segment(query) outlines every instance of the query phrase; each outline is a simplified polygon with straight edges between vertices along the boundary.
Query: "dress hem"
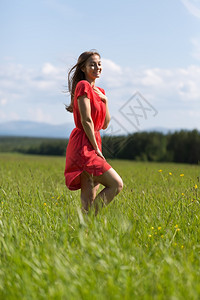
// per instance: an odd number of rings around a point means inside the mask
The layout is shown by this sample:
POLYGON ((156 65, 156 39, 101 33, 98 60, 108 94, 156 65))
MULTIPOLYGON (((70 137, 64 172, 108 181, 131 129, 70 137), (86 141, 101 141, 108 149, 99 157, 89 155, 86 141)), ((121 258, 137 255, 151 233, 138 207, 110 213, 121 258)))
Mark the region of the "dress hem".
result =
MULTIPOLYGON (((78 183, 74 186, 70 184, 74 183, 72 182, 77 179, 77 177, 81 175, 83 171, 84 172, 85 171, 91 175, 94 173, 90 172, 89 172, 84 169, 79 172, 81 173, 77 173, 77 175, 71 180, 69 185, 66 183, 66 185, 68 188, 68 189, 72 191, 75 190, 81 189, 81 183, 78 183)), ((112 166, 111 166, 107 163, 109 166, 109 168, 103 172, 99 172, 102 174, 96 175, 93 176, 100 176, 112 168, 112 166)), ((66 179, 66 177, 64 178, 66 179)), ((64 181, 66 182, 66 180, 64 181)))

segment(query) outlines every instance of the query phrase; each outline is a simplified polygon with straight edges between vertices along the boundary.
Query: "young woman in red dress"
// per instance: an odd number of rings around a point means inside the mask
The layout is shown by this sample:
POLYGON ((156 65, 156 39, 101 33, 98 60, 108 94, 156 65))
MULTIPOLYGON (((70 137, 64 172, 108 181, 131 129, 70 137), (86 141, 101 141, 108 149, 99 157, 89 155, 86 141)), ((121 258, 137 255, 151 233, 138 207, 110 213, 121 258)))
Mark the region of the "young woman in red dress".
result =
POLYGON ((123 182, 121 178, 115 170, 107 162, 102 153, 102 146, 100 132, 101 129, 106 129, 110 121, 110 116, 108 106, 108 100, 103 89, 95 86, 95 80, 100 77, 102 69, 101 58, 98 52, 89 51, 83 53, 79 56, 77 64, 69 70, 68 79, 68 86, 71 97, 71 104, 65 108, 70 112, 73 112, 75 127, 71 133, 67 147, 66 154, 65 178, 66 186, 71 190, 81 189, 81 196, 82 210, 86 212, 94 206, 96 215, 100 207, 109 204, 118 193, 122 190, 123 182), (106 187, 96 196, 100 184, 106 187))

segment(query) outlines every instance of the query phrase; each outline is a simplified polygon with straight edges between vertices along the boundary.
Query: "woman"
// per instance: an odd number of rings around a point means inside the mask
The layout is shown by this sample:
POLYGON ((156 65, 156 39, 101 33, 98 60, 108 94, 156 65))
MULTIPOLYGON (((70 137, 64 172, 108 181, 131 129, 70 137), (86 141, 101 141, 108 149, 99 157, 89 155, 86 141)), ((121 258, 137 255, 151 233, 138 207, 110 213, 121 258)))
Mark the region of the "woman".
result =
POLYGON ((68 79, 68 86, 71 97, 71 104, 65 108, 70 112, 73 112, 74 120, 76 126, 71 133, 66 152, 65 180, 67 187, 71 190, 81 189, 81 195, 82 209, 85 213, 93 206, 95 209, 95 214, 97 214, 99 208, 110 203, 117 194, 121 191, 123 184, 121 177, 118 174, 107 162, 102 153, 101 139, 99 130, 106 129, 110 121, 110 116, 108 106, 108 100, 103 89, 95 86, 95 80, 100 77, 102 69, 101 58, 98 52, 89 51, 83 53, 79 56, 77 64, 69 70, 68 79), (96 196, 100 184, 106 187, 96 196))

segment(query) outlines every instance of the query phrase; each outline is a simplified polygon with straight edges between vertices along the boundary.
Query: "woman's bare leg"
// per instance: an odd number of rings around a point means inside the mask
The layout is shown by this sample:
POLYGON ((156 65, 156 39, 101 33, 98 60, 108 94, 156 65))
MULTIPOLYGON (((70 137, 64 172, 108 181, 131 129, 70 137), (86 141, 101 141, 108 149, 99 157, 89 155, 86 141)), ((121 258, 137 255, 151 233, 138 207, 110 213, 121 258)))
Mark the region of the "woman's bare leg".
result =
POLYGON ((97 195, 97 196, 94 201, 95 211, 96 215, 98 212, 99 208, 103 206, 104 205, 108 205, 118 193, 122 190, 123 186, 123 182, 121 178, 116 171, 112 168, 99 176, 93 176, 93 179, 94 183, 100 183, 106 187, 97 195))
POLYGON ((118 193, 122 190, 123 186, 123 182, 121 178, 116 171, 112 168, 99 176, 93 176, 85 171, 81 174, 81 196, 82 208, 83 212, 88 212, 89 208, 90 210, 91 205, 94 205, 95 209, 95 214, 97 214, 100 207, 104 205, 108 205, 118 193), (100 184, 104 185, 105 187, 96 197, 96 194, 100 184))
POLYGON ((96 196, 97 191, 100 185, 98 182, 94 182, 93 180, 93 176, 88 173, 85 171, 83 171, 81 175, 81 198, 82 208, 83 212, 88 212, 96 196))

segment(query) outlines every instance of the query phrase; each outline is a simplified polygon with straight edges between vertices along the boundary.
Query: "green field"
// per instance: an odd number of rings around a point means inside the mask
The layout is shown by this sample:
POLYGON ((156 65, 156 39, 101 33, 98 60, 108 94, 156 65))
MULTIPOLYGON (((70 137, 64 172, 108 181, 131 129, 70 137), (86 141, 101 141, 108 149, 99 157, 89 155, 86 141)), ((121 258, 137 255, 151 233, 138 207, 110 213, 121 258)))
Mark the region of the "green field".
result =
POLYGON ((200 299, 200 195, 199 191, 200 183, 200 166, 163 163, 150 163, 114 160, 108 160, 121 176, 124 182, 124 189, 109 206, 103 209, 97 217, 92 216, 82 216, 80 209, 80 190, 71 192, 65 187, 64 174, 65 157, 28 156, 16 154, 0 154, 0 299, 143 299, 200 299))

